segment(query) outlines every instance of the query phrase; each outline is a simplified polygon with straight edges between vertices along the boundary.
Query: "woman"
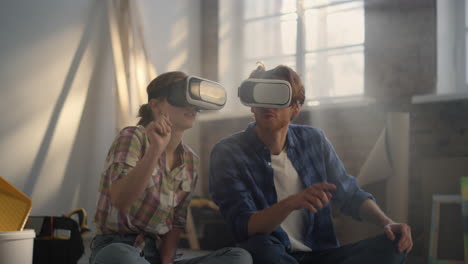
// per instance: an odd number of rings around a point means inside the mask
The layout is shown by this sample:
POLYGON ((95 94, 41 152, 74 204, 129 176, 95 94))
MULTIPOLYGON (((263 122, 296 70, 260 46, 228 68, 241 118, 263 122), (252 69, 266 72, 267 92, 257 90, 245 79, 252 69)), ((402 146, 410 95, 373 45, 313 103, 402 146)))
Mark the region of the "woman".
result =
MULTIPOLYGON (((94 221, 97 228, 97 234, 91 246, 92 253, 90 259, 91 264, 123 263, 128 264, 173 263, 180 235, 186 224, 187 211, 197 179, 198 158, 192 150, 182 142, 183 133, 193 126, 197 112, 196 107, 188 105, 182 106, 172 105, 167 99, 172 84, 188 78, 184 72, 168 72, 157 77, 147 87, 148 103, 141 106, 139 112, 140 120, 137 126, 127 127, 122 130, 110 148, 106 161, 106 166, 101 178, 98 203, 94 221)), ((208 255, 192 259, 175 261, 180 264, 211 263, 251 263, 251 256, 245 251, 238 248, 224 248, 208 255)))

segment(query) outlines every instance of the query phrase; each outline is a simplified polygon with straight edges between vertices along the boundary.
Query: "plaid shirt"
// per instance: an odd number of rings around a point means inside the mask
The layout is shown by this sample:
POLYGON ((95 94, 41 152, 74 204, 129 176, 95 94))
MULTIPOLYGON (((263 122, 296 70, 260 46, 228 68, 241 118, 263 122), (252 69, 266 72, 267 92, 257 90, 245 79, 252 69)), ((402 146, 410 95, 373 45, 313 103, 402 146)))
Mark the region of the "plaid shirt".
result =
MULTIPOLYGON (((251 123, 246 130, 225 138, 215 145, 211 153, 210 168, 210 192, 214 200, 218 205, 230 229, 239 243, 248 238, 248 221, 250 216, 257 211, 265 209, 278 202, 274 181, 274 173, 271 164, 271 154, 268 148, 259 140, 254 131, 255 123, 251 123)), ((336 184, 337 189, 331 192, 333 196, 332 200, 342 212, 360 220, 359 209, 362 202, 367 199, 374 199, 372 195, 360 189, 357 184, 355 178, 348 174, 329 141, 325 137, 324 133, 318 129, 307 126, 295 125, 289 125, 286 141, 287 145, 286 149, 287 155, 297 172, 305 188, 313 184, 325 182, 336 184)), ((338 247, 339 243, 336 238, 332 220, 331 206, 330 204, 315 213, 307 211, 307 220, 304 231, 305 245, 314 250, 319 250, 338 247)), ((271 235, 276 236, 289 251, 291 247, 287 233, 279 226, 271 235)))
POLYGON ((190 148, 183 144, 179 145, 177 152, 182 160, 181 165, 171 171, 166 166, 166 154, 162 154, 153 172, 149 183, 141 196, 136 199, 129 209, 122 211, 112 205, 110 194, 110 187, 112 183, 126 175, 137 163, 143 156, 149 144, 144 126, 125 127, 114 141, 107 156, 105 169, 101 177, 99 189, 99 197, 94 222, 97 228, 97 234, 110 234, 115 233, 138 234, 134 246, 141 249, 144 247, 144 236, 148 235, 157 238, 174 228, 185 229, 187 212, 197 178, 198 158, 190 148))

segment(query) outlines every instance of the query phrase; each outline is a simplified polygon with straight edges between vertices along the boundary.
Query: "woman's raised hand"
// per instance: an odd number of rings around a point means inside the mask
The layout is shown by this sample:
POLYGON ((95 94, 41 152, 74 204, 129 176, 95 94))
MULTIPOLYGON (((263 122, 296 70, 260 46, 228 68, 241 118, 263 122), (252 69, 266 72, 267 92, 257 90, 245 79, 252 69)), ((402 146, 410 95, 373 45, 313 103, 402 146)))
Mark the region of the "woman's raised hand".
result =
POLYGON ((164 152, 166 147, 169 142, 171 135, 171 130, 172 124, 167 114, 162 114, 155 120, 149 123, 146 127, 146 131, 150 144, 150 148, 157 151, 160 154, 164 152))

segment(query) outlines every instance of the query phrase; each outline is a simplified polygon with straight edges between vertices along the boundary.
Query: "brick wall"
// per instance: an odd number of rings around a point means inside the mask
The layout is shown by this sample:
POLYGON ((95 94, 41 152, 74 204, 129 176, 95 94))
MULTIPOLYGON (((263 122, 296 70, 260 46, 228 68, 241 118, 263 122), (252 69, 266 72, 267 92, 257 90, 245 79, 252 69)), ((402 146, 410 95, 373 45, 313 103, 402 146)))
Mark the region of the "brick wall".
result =
POLYGON ((436 60, 436 0, 414 0, 410 1, 400 0, 366 0, 365 13, 365 91, 367 95, 377 98, 382 101, 387 101, 392 105, 397 101, 410 102, 406 100, 413 95, 435 92, 436 60))
MULTIPOLYGON (((431 199, 433 194, 458 194, 460 191, 459 178, 468 175, 468 100, 460 101, 420 104, 412 106, 410 120, 411 124, 410 143, 410 187, 411 193, 409 204, 409 215, 416 242, 415 253, 426 257, 428 253, 431 205, 431 199)), ((449 242, 454 246, 456 240, 460 244, 461 234, 459 238, 449 242)))

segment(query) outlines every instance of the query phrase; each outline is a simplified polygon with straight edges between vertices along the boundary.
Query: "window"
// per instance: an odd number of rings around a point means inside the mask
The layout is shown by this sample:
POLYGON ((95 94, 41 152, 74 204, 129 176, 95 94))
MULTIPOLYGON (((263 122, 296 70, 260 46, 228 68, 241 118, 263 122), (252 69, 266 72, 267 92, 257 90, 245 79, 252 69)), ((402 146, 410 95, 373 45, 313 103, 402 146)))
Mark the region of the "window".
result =
POLYGON ((296 0, 266 0, 256 1, 244 0, 243 25, 243 46, 244 53, 243 76, 248 76, 250 72, 254 69, 257 61, 263 61, 268 68, 280 64, 284 64, 296 69, 297 22, 296 4, 296 0))
POLYGON ((362 94, 364 89, 364 5, 362 0, 357 1, 329 0, 243 0, 242 17, 243 59, 241 72, 244 78, 254 69, 256 61, 263 61, 269 69, 279 64, 284 64, 293 68, 302 76, 306 89, 307 100, 312 100, 362 94))

